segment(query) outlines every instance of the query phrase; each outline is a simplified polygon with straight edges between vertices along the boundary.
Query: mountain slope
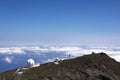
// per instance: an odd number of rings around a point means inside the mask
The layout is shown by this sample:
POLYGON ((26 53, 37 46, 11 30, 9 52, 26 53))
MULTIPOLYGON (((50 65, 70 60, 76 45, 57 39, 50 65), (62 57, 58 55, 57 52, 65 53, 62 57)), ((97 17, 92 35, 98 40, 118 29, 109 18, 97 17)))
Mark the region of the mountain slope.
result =
MULTIPOLYGON (((98 54, 92 53, 91 55, 87 55, 80 57, 78 57, 74 59, 70 59, 62 61, 59 61, 59 64, 57 65, 53 63, 47 63, 40 66, 41 67, 32 68, 28 70, 23 74, 20 76, 21 80, 120 80, 120 63, 117 62, 113 59, 112 59, 104 53, 100 53, 98 54)), ((14 74, 16 70, 10 70, 12 71, 8 71, 0 74, 0 80, 14 80, 15 74, 14 74)))

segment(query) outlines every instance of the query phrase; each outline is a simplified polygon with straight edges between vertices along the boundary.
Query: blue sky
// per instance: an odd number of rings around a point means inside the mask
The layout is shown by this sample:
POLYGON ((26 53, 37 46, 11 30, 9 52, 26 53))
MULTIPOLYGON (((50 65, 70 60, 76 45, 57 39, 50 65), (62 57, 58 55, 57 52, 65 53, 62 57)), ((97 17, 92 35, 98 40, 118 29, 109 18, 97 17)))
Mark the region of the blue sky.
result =
POLYGON ((51 45, 60 44, 75 45, 73 44, 82 45, 87 45, 91 44, 91 45, 95 44, 100 45, 119 45, 120 43, 120 15, 120 1, 118 0, 0 0, 0 45, 31 45, 31 44, 35 45, 46 44, 51 45))

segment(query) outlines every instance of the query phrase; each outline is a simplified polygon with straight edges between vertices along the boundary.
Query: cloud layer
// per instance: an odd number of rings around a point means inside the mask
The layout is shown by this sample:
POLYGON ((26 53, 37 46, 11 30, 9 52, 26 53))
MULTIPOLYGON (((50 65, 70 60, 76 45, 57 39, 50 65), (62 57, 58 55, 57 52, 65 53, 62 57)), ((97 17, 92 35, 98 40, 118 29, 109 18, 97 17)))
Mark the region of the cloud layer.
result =
MULTIPOLYGON (((55 46, 50 47, 12 47, 4 48, 0 48, 0 54, 8 54, 10 55, 17 54, 21 55, 19 54, 31 54, 38 55, 38 54, 42 55, 46 55, 46 53, 54 53, 54 51, 56 55, 58 51, 60 53, 66 55, 72 54, 70 55, 74 57, 81 56, 86 54, 90 54, 92 52, 96 52, 96 53, 100 52, 104 52, 108 54, 110 56, 118 61, 120 61, 120 47, 83 47, 75 46, 71 47, 65 46, 60 47, 60 46, 55 46)), ((11 58, 6 57, 6 59, 4 60, 8 61, 9 64, 11 62, 11 58)))

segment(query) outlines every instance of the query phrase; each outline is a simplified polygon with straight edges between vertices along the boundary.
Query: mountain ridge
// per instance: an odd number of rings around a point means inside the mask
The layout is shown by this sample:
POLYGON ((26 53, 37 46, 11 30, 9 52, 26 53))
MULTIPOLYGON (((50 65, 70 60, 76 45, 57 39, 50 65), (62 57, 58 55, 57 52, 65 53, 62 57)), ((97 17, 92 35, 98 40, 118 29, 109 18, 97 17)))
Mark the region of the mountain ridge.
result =
MULTIPOLYGON (((120 63, 111 58, 106 54, 102 52, 101 53, 97 53, 97 54, 93 52, 93 53, 89 55, 85 55, 80 57, 77 57, 73 59, 68 59, 61 61, 60 60, 58 65, 57 63, 57 65, 52 62, 43 64, 42 65, 38 67, 32 68, 28 70, 23 74, 19 77, 22 78, 19 80, 120 80, 120 63)), ((15 73, 16 69, 15 70, 5 71, 7 72, 0 73, 0 80, 1 80, 5 77, 6 80, 14 80, 15 76, 16 77, 15 73)))

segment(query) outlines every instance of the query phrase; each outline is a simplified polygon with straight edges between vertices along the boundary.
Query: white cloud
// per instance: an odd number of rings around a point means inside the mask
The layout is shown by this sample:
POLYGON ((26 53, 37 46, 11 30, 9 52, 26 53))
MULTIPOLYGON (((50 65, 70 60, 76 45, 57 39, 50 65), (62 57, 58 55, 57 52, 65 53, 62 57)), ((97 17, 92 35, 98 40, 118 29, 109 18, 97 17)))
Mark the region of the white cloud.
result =
POLYGON ((49 59, 43 62, 46 62, 44 63, 51 62, 52 62, 56 59, 49 59))
POLYGON ((0 53, 10 53, 12 51, 8 48, 0 48, 0 53))
POLYGON ((56 58, 59 60, 64 60, 68 58, 61 58, 55 57, 51 59, 47 59, 47 60, 43 62, 45 63, 49 62, 53 62, 57 59, 56 58))
POLYGON ((13 57, 10 57, 6 56, 4 60, 5 61, 8 63, 12 63, 13 59, 13 57))
POLYGON ((23 52, 22 48, 16 47, 11 47, 9 48, 0 48, 0 53, 3 54, 24 54, 24 50, 23 52))
POLYGON ((50 50, 53 51, 72 51, 81 50, 83 48, 77 47, 50 47, 50 50))
POLYGON ((120 62, 120 55, 116 55, 114 56, 115 55, 111 56, 110 57, 120 62))

